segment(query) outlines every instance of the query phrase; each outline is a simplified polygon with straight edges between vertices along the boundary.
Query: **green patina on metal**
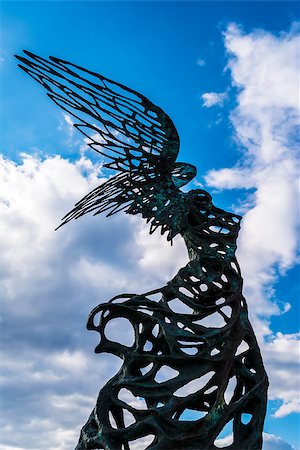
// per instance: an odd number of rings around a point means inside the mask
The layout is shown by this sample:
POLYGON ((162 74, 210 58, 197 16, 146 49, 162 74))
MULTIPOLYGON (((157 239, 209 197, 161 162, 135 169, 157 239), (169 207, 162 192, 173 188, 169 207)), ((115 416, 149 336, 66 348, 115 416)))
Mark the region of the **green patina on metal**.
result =
POLYGON ((106 211, 108 216, 122 210, 129 214, 140 214, 150 224, 150 234, 159 228, 170 242, 179 233, 185 241, 190 260, 170 282, 156 290, 140 294, 123 294, 97 306, 90 314, 86 327, 100 333, 100 342, 95 349, 96 353, 109 352, 123 359, 121 370, 101 389, 95 406, 87 422, 82 429, 77 449, 125 450, 150 448, 154 450, 179 449, 211 450, 219 448, 218 438, 225 425, 233 423, 233 440, 226 448, 240 450, 253 450, 262 448, 262 433, 266 407, 268 382, 255 336, 248 318, 246 302, 242 294, 242 279, 235 252, 241 217, 213 206, 211 197, 206 191, 198 189, 185 193, 179 189, 196 176, 196 168, 189 164, 176 162, 179 146, 179 137, 171 120, 162 110, 134 91, 100 75, 53 57, 47 60, 25 51, 26 57, 18 56, 21 68, 45 87, 50 98, 76 119, 75 127, 90 138, 89 146, 108 158, 105 166, 117 172, 114 176, 85 196, 63 220, 62 225, 92 211, 95 215, 106 211), (119 318, 128 320, 134 331, 134 343, 130 346, 110 340, 105 333, 107 325, 119 318), (248 414, 248 424, 243 419, 243 414, 248 414))

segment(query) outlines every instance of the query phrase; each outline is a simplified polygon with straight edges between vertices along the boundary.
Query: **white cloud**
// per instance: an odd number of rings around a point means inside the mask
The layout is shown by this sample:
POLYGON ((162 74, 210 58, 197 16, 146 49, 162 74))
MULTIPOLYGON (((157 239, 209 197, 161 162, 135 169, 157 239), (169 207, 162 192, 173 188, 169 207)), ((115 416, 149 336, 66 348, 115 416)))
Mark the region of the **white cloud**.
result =
MULTIPOLYGON (((74 447, 80 428, 88 416, 96 397, 100 382, 106 381, 119 366, 114 360, 105 358, 99 369, 99 362, 91 355, 97 339, 89 341, 83 328, 88 312, 99 301, 88 281, 82 288, 79 279, 85 284, 79 272, 75 278, 71 272, 81 255, 91 259, 96 252, 87 242, 90 230, 88 226, 69 228, 70 232, 54 231, 60 219, 73 205, 79 199, 95 185, 100 171, 99 167, 82 158, 74 164, 57 156, 43 160, 23 154, 21 165, 1 158, 0 165, 1 176, 0 205, 2 215, 0 239, 1 245, 1 277, 0 284, 3 313, 2 365, 2 403, 6 413, 1 419, 3 448, 23 448, 26 441, 26 448, 41 450, 50 448, 65 450, 74 447), (66 415, 55 399, 67 395, 65 407, 69 404, 70 414, 66 415), (11 425, 18 421, 18 433, 12 433, 11 425), (84 379, 89 379, 87 386, 81 387, 84 379), (81 391, 84 399, 75 395, 81 391)), ((97 220, 92 223, 96 246, 99 242, 97 220)), ((105 224, 101 231, 107 241, 107 228, 105 224)), ((107 288, 102 293, 109 296, 107 288)))
POLYGON ((262 314, 266 305, 262 298, 265 285, 274 279, 274 264, 284 270, 296 262, 296 238, 298 193, 297 184, 297 162, 295 152, 295 144, 292 139, 297 121, 297 101, 295 101, 298 84, 297 52, 299 37, 292 34, 285 34, 277 38, 268 33, 256 32, 245 36, 236 26, 231 25, 225 34, 225 42, 229 55, 229 65, 233 83, 239 88, 238 105, 232 115, 232 122, 235 128, 237 140, 244 145, 244 159, 239 162, 239 166, 209 172, 206 178, 207 184, 221 189, 244 188, 255 188, 255 193, 252 197, 252 203, 244 217, 240 241, 239 259, 243 268, 246 291, 254 287, 256 291, 256 303, 258 285, 260 293, 259 297, 262 301, 262 314), (282 81, 288 88, 282 96, 282 81))
MULTIPOLYGON (((276 418, 279 418, 284 417, 292 413, 300 413, 300 402, 299 398, 297 399, 293 399, 292 401, 283 403, 275 413, 273 416, 276 418)), ((299 392, 299 391, 300 390, 296 391, 299 392)))
MULTIPOLYGON (((275 434, 263 433, 263 445, 262 450, 296 450, 294 447, 286 442, 278 436, 273 435, 275 434)), ((233 439, 232 438, 232 434, 228 434, 228 435, 222 438, 215 441, 215 445, 219 448, 223 448, 228 446, 232 444, 233 439)))
POLYGON ((227 93, 226 93, 208 92, 210 93, 205 93, 201 95, 201 97, 203 101, 203 106, 208 108, 214 106, 218 105, 219 106, 223 106, 224 102, 225 101, 227 97, 227 93))
POLYGON ((297 450, 295 447, 286 442, 281 438, 275 435, 267 433, 263 433, 263 450, 297 450))
MULTIPOLYGON (((182 245, 175 240, 173 247, 161 241, 159 233, 148 238, 148 226, 137 217, 125 216, 121 213, 108 219, 104 216, 86 217, 68 224, 55 232, 61 218, 84 195, 105 180, 101 171, 101 164, 95 165, 83 157, 74 163, 57 156, 42 160, 36 156, 22 155, 20 165, 5 158, 0 158, 0 205, 2 216, 0 238, 1 253, 0 257, 1 277, 0 284, 3 313, 1 362, 4 368, 1 380, 2 401, 6 414, 1 417, 2 449, 68 450, 74 448, 81 427, 87 419, 95 403, 99 389, 119 370, 121 362, 118 358, 108 355, 93 355, 94 347, 99 343, 99 335, 86 331, 85 323, 92 308, 118 294, 129 291, 140 293, 164 285, 167 276, 172 277, 186 261, 187 257, 182 245), (18 432, 12 432, 12 424, 18 422, 18 432)), ((122 341, 126 340, 125 332, 122 328, 122 341)))
POLYGON ((202 58, 200 56, 197 61, 197 65, 201 67, 202 67, 206 65, 206 61, 202 58))
POLYGON ((300 333, 284 334, 279 332, 274 336, 269 337, 264 345, 264 354, 269 375, 270 381, 269 398, 275 400, 282 400, 282 405, 274 412, 273 417, 278 418, 284 417, 293 412, 300 412, 300 403, 299 390, 300 386, 299 377, 300 334, 300 333))
MULTIPOLYGON (((272 434, 264 433, 263 434, 263 445, 262 450, 296 450, 294 447, 289 444, 279 437, 272 434)), ((223 448, 229 446, 232 442, 232 434, 230 434, 222 438, 217 440, 216 444, 218 448, 223 448)))
POLYGON ((299 87, 299 35, 294 26, 290 32, 275 36, 260 29, 246 35, 236 24, 231 24, 224 34, 225 45, 228 53, 228 67, 231 73, 232 83, 237 89, 237 105, 231 115, 231 121, 235 131, 235 137, 242 150, 242 157, 235 167, 209 171, 206 177, 207 184, 218 189, 251 189, 244 202, 237 208, 244 212, 237 254, 244 279, 244 292, 250 306, 250 313, 262 350, 271 381, 270 390, 271 398, 281 399, 283 403, 273 417, 282 417, 296 409, 298 367, 297 348, 299 335, 272 335, 266 319, 273 315, 289 310, 290 306, 286 299, 282 299, 283 307, 276 303, 274 284, 280 275, 298 262, 296 249, 298 220, 297 207, 299 198, 298 185, 298 164, 296 154, 296 128, 299 123, 299 103, 297 94, 299 87), (263 340, 265 335, 269 335, 267 341, 263 340), (281 361, 286 361, 284 368, 281 361))
POLYGON ((149 235, 149 229, 140 222, 137 229, 136 237, 136 241, 141 253, 138 263, 141 269, 146 272, 153 281, 153 289, 158 287, 155 283, 163 281, 165 283, 172 279, 180 268, 185 266, 189 260, 185 244, 181 236, 175 236, 173 247, 167 241, 165 235, 162 236, 159 232, 149 235))

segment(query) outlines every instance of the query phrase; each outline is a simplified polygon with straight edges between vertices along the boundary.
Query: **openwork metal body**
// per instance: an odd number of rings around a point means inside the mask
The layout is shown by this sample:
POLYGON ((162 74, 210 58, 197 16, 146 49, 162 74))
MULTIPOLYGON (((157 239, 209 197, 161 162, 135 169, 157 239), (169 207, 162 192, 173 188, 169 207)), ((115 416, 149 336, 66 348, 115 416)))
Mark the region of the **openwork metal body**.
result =
POLYGON ((242 294, 242 280, 235 254, 240 217, 215 207, 208 192, 198 189, 185 193, 179 189, 196 175, 196 168, 190 164, 176 163, 179 146, 178 134, 171 120, 164 112, 141 95, 102 76, 56 58, 45 60, 25 51, 27 57, 17 57, 21 62, 20 67, 44 86, 53 100, 80 122, 73 125, 90 138, 90 146, 108 158, 106 167, 117 170, 117 174, 83 198, 63 220, 63 224, 88 212, 113 214, 123 209, 129 214, 141 214, 150 224, 150 234, 160 227, 170 242, 178 233, 185 240, 190 260, 169 283, 154 291, 136 294, 123 294, 97 306, 90 314, 87 327, 100 333, 100 342, 95 351, 113 353, 124 360, 119 372, 101 389, 95 407, 82 431, 76 449, 137 450, 145 449, 208 450, 220 448, 218 437, 225 426, 231 423, 233 427, 233 440, 226 448, 240 450, 253 450, 262 448, 262 432, 265 414, 268 382, 255 336, 248 319, 246 302, 242 294), (134 331, 134 343, 130 347, 108 339, 106 330, 110 322, 127 319, 134 331))

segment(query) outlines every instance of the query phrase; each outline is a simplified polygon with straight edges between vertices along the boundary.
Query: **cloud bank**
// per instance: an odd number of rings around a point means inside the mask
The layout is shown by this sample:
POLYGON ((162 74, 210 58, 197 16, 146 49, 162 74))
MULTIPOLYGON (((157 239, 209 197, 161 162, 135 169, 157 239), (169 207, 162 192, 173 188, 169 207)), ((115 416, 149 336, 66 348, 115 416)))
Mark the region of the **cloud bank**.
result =
MULTIPOLYGON (((263 434, 263 445, 262 450, 296 450, 294 447, 289 444, 279 437, 272 434, 264 433, 263 434)), ((232 441, 232 435, 228 435, 222 439, 220 439, 217 445, 220 448, 225 448, 230 445, 231 445, 232 441)))
MULTIPOLYGON (((58 156, 42 159, 37 156, 22 155, 22 160, 20 164, 1 157, 0 166, 2 184, 0 188, 0 203, 3 216, 0 235, 1 255, 1 290, 3 315, 1 360, 4 368, 2 376, 3 408, 6 414, 1 417, 2 450, 12 449, 63 450, 74 448, 81 427, 87 419, 94 405, 99 389, 120 367, 120 360, 110 355, 95 356, 92 351, 98 342, 98 335, 85 331, 85 323, 90 310, 98 304, 122 292, 143 292, 159 286, 176 274, 179 268, 188 261, 183 243, 176 241, 172 248, 161 236, 150 236, 141 221, 133 217, 115 216, 108 219, 104 216, 88 217, 55 231, 61 217, 72 208, 75 202, 105 179, 101 171, 101 165, 94 165, 86 158, 71 162, 58 156)), ((126 338, 126 329, 120 332, 126 338)))

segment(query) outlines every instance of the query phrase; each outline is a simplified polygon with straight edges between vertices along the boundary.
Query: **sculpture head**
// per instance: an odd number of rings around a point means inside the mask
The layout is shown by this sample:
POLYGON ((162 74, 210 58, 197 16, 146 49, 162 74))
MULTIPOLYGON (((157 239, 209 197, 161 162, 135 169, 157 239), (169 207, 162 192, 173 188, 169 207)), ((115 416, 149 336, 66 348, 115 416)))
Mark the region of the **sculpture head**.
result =
POLYGON ((195 166, 191 164, 186 163, 176 162, 172 170, 172 180, 174 184, 177 188, 179 188, 185 185, 195 177, 197 173, 197 170, 195 166))

